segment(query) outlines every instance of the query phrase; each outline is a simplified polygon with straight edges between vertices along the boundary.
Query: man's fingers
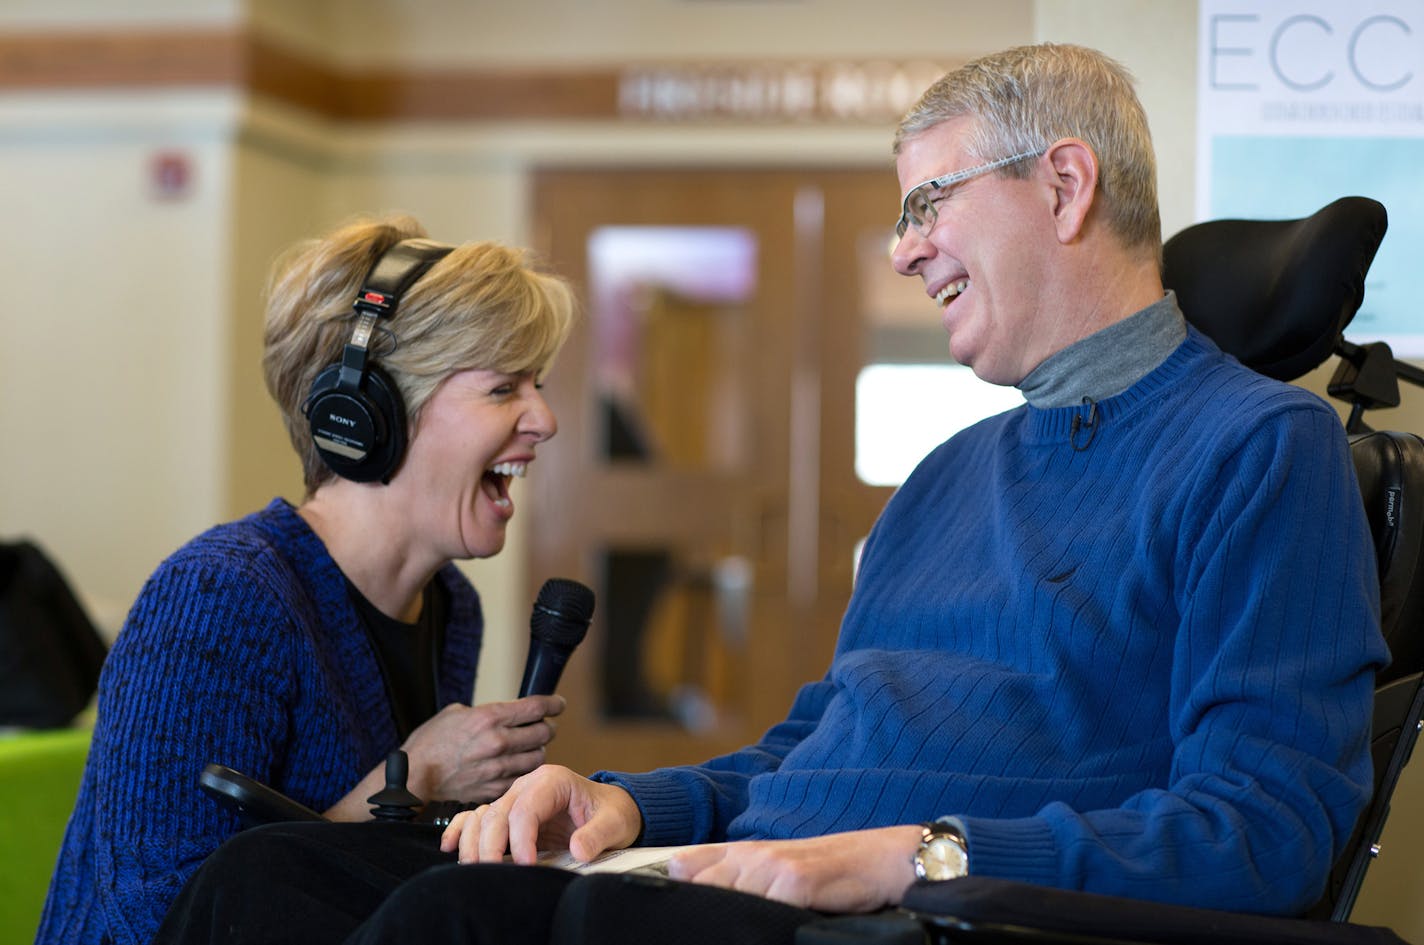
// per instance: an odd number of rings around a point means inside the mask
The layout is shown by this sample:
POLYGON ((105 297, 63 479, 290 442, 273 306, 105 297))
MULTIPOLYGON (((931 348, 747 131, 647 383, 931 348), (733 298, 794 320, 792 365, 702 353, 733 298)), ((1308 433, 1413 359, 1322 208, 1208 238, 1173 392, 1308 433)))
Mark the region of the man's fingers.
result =
POLYGON ((502 860, 508 848, 508 822, 506 814, 495 806, 487 806, 480 809, 482 813, 479 819, 478 829, 468 832, 466 836, 470 839, 468 859, 463 859, 466 851, 463 841, 461 850, 463 862, 497 862, 502 860))
POLYGON ((703 871, 722 861, 727 853, 723 844, 706 844, 696 846, 679 852, 668 862, 670 878, 692 882, 703 871))
POLYGON ((617 816, 606 810, 595 813, 585 824, 574 831, 569 838, 568 848, 574 857, 584 862, 589 862, 608 850, 625 847, 630 840, 619 837, 619 821, 617 816))
POLYGON ((569 852, 577 859, 583 862, 590 862, 607 849, 607 843, 602 838, 596 827, 591 822, 583 827, 575 830, 569 839, 569 852))
POLYGON ((764 890, 755 884, 744 862, 727 849, 718 848, 707 851, 696 851, 697 856, 684 859, 680 856, 668 865, 670 877, 704 885, 716 886, 760 895, 764 890))
POLYGON ((510 811, 507 824, 508 849, 515 862, 528 865, 537 860, 539 835, 543 825, 539 813, 529 811, 525 805, 516 807, 510 811))
POLYGON ((456 812, 443 831, 440 840, 440 848, 442 852, 451 852, 457 850, 460 838, 464 828, 465 822, 473 816, 474 812, 469 810, 456 812))

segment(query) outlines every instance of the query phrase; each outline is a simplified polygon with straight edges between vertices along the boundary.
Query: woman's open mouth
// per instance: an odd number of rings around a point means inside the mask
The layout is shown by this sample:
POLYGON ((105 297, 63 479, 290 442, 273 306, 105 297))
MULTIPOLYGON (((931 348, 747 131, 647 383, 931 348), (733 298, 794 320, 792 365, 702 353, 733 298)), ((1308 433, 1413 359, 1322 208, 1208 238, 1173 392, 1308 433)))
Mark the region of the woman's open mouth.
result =
POLYGON ((481 486, 482 490, 495 506, 501 509, 512 509, 512 503, 509 496, 509 484, 513 478, 523 478, 527 472, 527 464, 516 462, 496 463, 482 475, 481 486))

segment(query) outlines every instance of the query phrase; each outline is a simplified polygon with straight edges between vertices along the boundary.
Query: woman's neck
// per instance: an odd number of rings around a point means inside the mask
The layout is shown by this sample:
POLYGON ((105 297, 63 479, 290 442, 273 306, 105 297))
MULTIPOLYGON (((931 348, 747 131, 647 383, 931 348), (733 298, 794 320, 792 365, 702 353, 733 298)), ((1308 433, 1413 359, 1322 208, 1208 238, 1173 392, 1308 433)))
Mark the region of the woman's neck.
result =
POLYGON ((406 518, 387 508, 378 490, 383 487, 335 479, 319 487, 296 511, 320 539, 339 568, 369 602, 391 618, 413 624, 420 616, 424 588, 443 564, 411 540, 404 527, 406 518))

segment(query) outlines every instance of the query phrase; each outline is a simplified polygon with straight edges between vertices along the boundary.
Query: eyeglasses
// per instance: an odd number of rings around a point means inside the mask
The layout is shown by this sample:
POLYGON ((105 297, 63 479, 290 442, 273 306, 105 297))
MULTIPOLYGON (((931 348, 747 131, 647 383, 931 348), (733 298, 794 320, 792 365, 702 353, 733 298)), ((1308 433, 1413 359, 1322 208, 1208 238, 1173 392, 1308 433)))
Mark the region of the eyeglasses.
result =
POLYGON ((1008 157, 925 181, 911 188, 906 195, 902 204, 902 212, 896 224, 897 237, 903 237, 907 229, 912 226, 921 236, 927 236, 937 221, 938 211, 930 194, 955 184, 961 183, 989 172, 1026 159, 1037 157, 1045 152, 1043 148, 1019 153, 1008 157))

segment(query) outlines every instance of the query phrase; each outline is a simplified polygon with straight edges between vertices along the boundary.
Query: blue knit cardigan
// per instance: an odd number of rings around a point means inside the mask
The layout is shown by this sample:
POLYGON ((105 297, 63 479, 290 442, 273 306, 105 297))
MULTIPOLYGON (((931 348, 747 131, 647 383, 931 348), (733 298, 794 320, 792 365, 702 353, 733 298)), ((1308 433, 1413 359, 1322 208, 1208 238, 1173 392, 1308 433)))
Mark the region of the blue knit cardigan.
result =
MULTIPOLYGON (((373 649, 347 594, 344 578, 324 546, 290 505, 278 499, 264 510, 201 535, 170 556, 146 582, 101 672, 96 730, 79 794, 58 861, 36 942, 87 945, 107 939, 123 945, 148 943, 177 891, 205 857, 238 828, 237 819, 200 792, 196 779, 206 763, 221 763, 262 781, 319 811, 339 800, 398 744, 395 722, 373 649)), ((482 635, 482 618, 476 591, 457 569, 449 565, 438 574, 451 599, 438 678, 439 704, 470 701, 482 635)))

